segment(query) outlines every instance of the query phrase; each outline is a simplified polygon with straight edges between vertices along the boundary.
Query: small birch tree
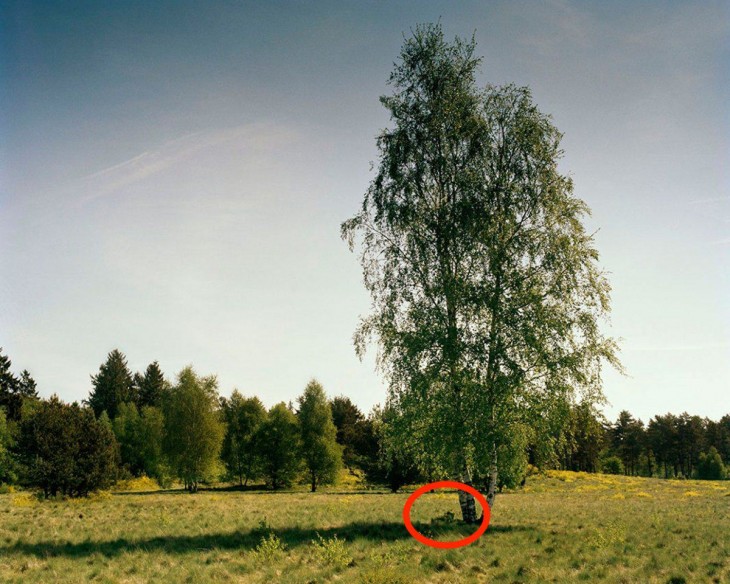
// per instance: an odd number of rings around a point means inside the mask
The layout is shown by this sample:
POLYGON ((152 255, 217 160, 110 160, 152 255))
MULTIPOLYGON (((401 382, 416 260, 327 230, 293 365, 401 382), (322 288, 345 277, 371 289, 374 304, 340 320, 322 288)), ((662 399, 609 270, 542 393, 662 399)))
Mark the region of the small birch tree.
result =
POLYGON ((312 493, 316 491, 317 487, 322 484, 331 484, 335 482, 339 471, 342 467, 342 447, 336 442, 337 430, 333 421, 331 406, 320 383, 315 380, 311 380, 298 400, 299 404, 298 416, 301 435, 302 453, 312 493))

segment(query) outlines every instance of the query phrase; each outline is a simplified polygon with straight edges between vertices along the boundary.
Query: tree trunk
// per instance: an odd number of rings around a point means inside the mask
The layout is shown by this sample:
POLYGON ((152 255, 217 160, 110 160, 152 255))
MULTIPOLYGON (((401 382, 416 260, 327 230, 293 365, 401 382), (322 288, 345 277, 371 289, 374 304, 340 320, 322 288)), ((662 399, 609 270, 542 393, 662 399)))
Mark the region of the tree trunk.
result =
POLYGON ((497 451, 496 444, 492 444, 492 462, 490 466, 489 482, 486 497, 490 510, 492 509, 496 496, 496 489, 498 476, 497 457, 497 451))
POLYGON ((314 473, 312 473, 311 478, 311 492, 316 492, 316 477, 314 473))
MULTIPOLYGON (((468 524, 477 524, 480 520, 477 516, 476 507, 476 503, 473 495, 462 490, 459 490, 459 502, 461 509, 463 521, 468 524)), ((465 471, 461 478, 461 482, 467 485, 472 486, 471 478, 469 472, 465 471)))

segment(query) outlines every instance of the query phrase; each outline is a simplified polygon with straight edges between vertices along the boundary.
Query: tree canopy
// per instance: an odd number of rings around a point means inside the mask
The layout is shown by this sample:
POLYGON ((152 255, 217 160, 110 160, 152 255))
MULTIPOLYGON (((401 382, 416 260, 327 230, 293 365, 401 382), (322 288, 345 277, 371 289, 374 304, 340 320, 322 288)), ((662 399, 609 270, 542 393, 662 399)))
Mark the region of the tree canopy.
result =
POLYGON ((107 359, 100 367, 98 373, 92 376, 93 388, 89 395, 87 402, 98 418, 104 410, 106 411, 110 419, 114 419, 121 403, 136 402, 135 389, 132 375, 128 367, 126 357, 119 350, 115 349, 108 354, 107 359))
MULTIPOLYGON (((362 353, 371 337, 379 342, 379 365, 389 381, 389 404, 400 412, 397 434, 415 447, 421 465, 470 483, 473 475, 488 475, 487 500, 492 506, 497 482, 498 449, 510 443, 510 427, 527 423, 557 402, 572 401, 577 392, 590 401, 600 399, 600 370, 604 359, 618 366, 615 343, 600 332, 599 323, 609 310, 609 284, 597 265, 598 255, 592 237, 582 225, 589 207, 573 194, 572 180, 558 170, 561 134, 534 104, 529 88, 511 85, 478 87, 474 39, 447 42, 439 25, 419 26, 405 42, 389 81, 394 93, 380 98, 393 123, 378 136, 379 165, 358 214, 342 224, 342 234, 352 248, 360 243, 364 282, 373 300, 373 312, 363 319, 355 335, 357 352, 362 353)), ((466 521, 477 521, 472 498, 464 496, 461 509, 466 521)))
POLYGON ((296 416, 285 403, 281 402, 270 409, 266 418, 259 429, 259 440, 263 474, 269 484, 274 490, 291 485, 298 475, 302 465, 301 450, 301 440, 298 420, 296 416))
POLYGON ((197 491, 200 483, 211 476, 219 456, 224 435, 224 426, 220 419, 218 408, 219 404, 217 381, 214 376, 201 377, 196 374, 191 366, 183 369, 178 375, 177 383, 167 392, 163 401, 164 423, 164 449, 176 474, 191 492, 197 491))
POLYGON ((333 422, 331 408, 321 384, 315 380, 310 380, 299 400, 299 409, 297 414, 300 424, 302 448, 302 454, 306 467, 312 492, 316 491, 317 486, 321 484, 331 484, 336 480, 337 474, 342 466, 342 447, 336 442, 337 430, 333 422))
POLYGON ((221 406, 226 427, 221 456, 230 476, 238 479, 239 485, 244 486, 251 480, 257 478, 261 474, 260 437, 260 429, 267 416, 266 409, 258 397, 247 398, 235 389, 229 399, 221 398, 221 406))

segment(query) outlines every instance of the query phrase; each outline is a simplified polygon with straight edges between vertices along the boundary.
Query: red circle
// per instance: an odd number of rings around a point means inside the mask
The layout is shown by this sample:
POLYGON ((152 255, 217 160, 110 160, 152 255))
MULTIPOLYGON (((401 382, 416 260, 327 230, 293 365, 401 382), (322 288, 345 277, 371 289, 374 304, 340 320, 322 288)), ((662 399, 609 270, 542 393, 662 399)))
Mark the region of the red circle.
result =
POLYGON ((489 524, 490 518, 490 509, 483 495, 477 490, 471 486, 457 481, 437 481, 425 485, 419 488, 410 495, 405 504, 403 510, 403 520, 408 531, 416 540, 425 545, 436 548, 447 549, 451 549, 469 545, 478 539, 486 530, 489 524), (425 493, 439 488, 452 488, 467 492, 474 496, 481 505, 483 510, 483 516, 481 525, 474 533, 467 537, 459 540, 446 542, 437 541, 424 536, 415 529, 410 520, 410 511, 412 506, 416 499, 425 493))

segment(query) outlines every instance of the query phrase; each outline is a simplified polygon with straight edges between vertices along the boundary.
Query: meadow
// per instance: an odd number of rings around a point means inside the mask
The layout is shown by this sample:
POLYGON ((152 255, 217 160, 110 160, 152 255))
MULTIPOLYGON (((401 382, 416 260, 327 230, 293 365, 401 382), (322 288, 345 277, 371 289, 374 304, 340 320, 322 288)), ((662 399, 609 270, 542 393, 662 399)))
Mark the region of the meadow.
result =
MULTIPOLYGON (((209 489, 192 495, 180 490, 151 490, 149 484, 129 484, 126 488, 147 489, 95 494, 87 499, 40 501, 30 492, 0 494, 0 582, 253 582, 283 582, 288 583, 351 582, 371 584, 475 582, 570 582, 653 583, 730 582, 730 481, 675 481, 553 471, 528 478, 525 488, 498 496, 488 532, 473 545, 451 551, 427 548, 409 536, 400 518, 409 490, 396 494, 366 489, 353 481, 315 493, 298 490, 279 492, 209 489)), ((454 540, 471 532, 449 518, 459 513, 456 493, 440 491, 422 496, 413 507, 412 519, 419 531, 437 539, 454 540)))

